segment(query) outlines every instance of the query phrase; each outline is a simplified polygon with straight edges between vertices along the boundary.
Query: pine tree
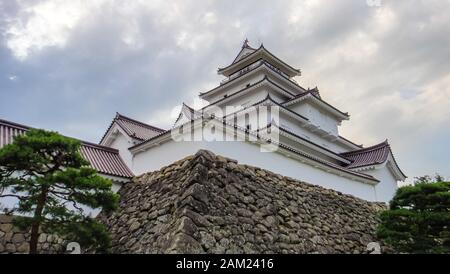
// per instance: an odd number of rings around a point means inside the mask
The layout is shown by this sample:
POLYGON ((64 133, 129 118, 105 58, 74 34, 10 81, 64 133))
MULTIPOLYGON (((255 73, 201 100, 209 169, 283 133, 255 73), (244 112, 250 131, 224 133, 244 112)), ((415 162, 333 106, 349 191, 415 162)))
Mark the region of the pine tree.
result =
POLYGON ((12 209, 12 213, 19 213, 20 217, 15 218, 14 224, 21 229, 31 229, 30 238, 30 253, 37 253, 37 244, 40 233, 51 233, 79 243, 83 248, 94 248, 101 251, 106 251, 110 243, 109 235, 105 227, 85 214, 86 206, 95 209, 101 209, 107 212, 115 209, 118 204, 119 196, 111 191, 112 182, 98 175, 95 170, 89 167, 89 162, 84 159, 80 152, 81 141, 63 136, 57 133, 43 130, 31 129, 24 135, 15 137, 14 142, 0 149, 0 189, 5 189, 0 197, 13 197, 18 200, 18 205, 12 209))
POLYGON ((390 204, 390 210, 381 213, 381 223, 378 229, 378 236, 384 240, 399 252, 414 253, 450 253, 450 182, 421 182, 410 186, 405 186, 398 189, 396 194, 390 204))

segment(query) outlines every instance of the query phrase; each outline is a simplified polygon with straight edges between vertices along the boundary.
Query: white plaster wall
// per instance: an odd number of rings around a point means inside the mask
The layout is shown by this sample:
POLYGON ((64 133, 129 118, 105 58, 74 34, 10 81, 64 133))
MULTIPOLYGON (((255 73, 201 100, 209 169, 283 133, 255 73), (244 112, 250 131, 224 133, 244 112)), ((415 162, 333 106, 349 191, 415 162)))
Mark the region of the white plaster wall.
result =
POLYGON ((310 147, 302 144, 289 138, 282 135, 279 138, 280 143, 284 144, 292 148, 296 149, 300 151, 303 151, 318 158, 322 159, 328 162, 331 162, 337 164, 341 164, 341 162, 332 157, 327 155, 326 152, 322 153, 317 150, 310 147))
MULTIPOLYGON (((293 94, 297 94, 301 92, 297 86, 295 89, 292 85, 287 82, 289 80, 282 78, 278 77, 277 73, 269 69, 263 68, 258 68, 257 70, 232 81, 228 86, 207 99, 211 103, 223 98, 225 94, 230 95, 234 93, 247 87, 248 84, 252 85, 260 81, 267 75, 268 75, 270 79, 278 85, 285 89, 293 94)), ((283 96, 273 95, 273 99, 280 103, 285 101, 290 98, 283 96), (277 101, 276 97, 280 97, 277 101)))
POLYGON ((370 175, 371 175, 381 181, 375 188, 376 194, 379 200, 387 202, 391 200, 395 194, 395 193, 398 188, 398 183, 386 165, 384 165, 377 169, 367 170, 363 172, 370 175))
POLYGON ((269 170, 282 175, 290 177, 310 183, 333 189, 365 199, 373 201, 376 200, 374 186, 344 178, 321 170, 300 162, 292 158, 289 158, 279 153, 260 152, 260 147, 246 142, 220 142, 218 143, 207 143, 207 148, 217 154, 238 160, 240 163, 247 164, 269 170))
POLYGON ((222 104, 222 103, 217 105, 217 106, 222 107, 224 107, 228 105, 237 106, 250 106, 267 98, 268 93, 272 99, 277 102, 285 101, 284 100, 288 97, 285 97, 274 91, 266 86, 264 86, 250 92, 242 95, 238 95, 235 97, 222 104))
MULTIPOLYGON (((349 148, 343 144, 331 141, 301 126, 301 123, 297 120, 288 115, 284 112, 279 112, 279 121, 277 121, 280 126, 288 130, 297 135, 337 153, 340 153, 349 151, 349 148)), ((266 93, 262 93, 254 94, 248 97, 244 101, 242 98, 242 102, 255 101, 264 99, 267 95, 268 90, 266 93)), ((230 118, 226 121, 232 122, 234 116, 230 116, 230 118)), ((216 112, 216 116, 219 117, 222 112, 216 112)), ((264 122, 260 124, 267 125, 264 122)), ((267 122, 271 121, 269 118, 267 122)))
POLYGON ((230 95, 236 92, 245 88, 248 84, 252 85, 262 80, 264 76, 262 72, 255 72, 257 73, 252 73, 248 75, 242 76, 239 78, 235 80, 229 84, 227 84, 226 88, 223 89, 219 92, 215 92, 214 96, 209 97, 207 101, 211 103, 223 98, 225 94, 230 95))
POLYGON ((284 101, 287 98, 267 87, 263 86, 256 89, 251 92, 242 95, 238 95, 235 97, 230 99, 225 102, 221 102, 213 106, 218 107, 217 112, 215 107, 211 107, 204 109, 209 112, 213 111, 217 117, 221 117, 223 113, 224 114, 230 114, 225 112, 227 107, 230 106, 235 106, 244 108, 252 105, 265 99, 269 93, 272 99, 278 102, 284 101), (218 110, 222 110, 219 114, 218 110))
POLYGON ((178 142, 170 141, 142 152, 135 154, 133 165, 133 171, 137 174, 157 170, 182 158, 195 153, 201 148, 209 150, 217 154, 237 160, 242 164, 247 164, 269 170, 282 175, 287 176, 313 184, 329 188, 359 197, 366 200, 375 201, 375 186, 352 180, 330 173, 324 171, 278 153, 261 152, 258 145, 247 142, 221 142, 217 141, 213 142, 200 141, 196 142, 178 142))
POLYGON ((277 102, 281 102, 287 99, 288 98, 284 96, 279 94, 279 93, 274 91, 266 86, 262 86, 250 92, 245 94, 240 95, 242 94, 237 95, 225 103, 221 104, 223 103, 218 104, 219 107, 224 107, 228 105, 239 106, 243 105, 248 106, 252 105, 265 99, 269 93, 271 98, 277 102))
POLYGON ((333 151, 337 153, 347 152, 349 148, 339 143, 333 142, 322 137, 317 134, 310 131, 300 126, 299 122, 285 114, 281 113, 280 118, 280 125, 285 128, 300 136, 309 140, 317 144, 333 151))
POLYGON ((119 152, 120 157, 121 157, 128 167, 132 166, 132 155, 128 149, 130 147, 134 145, 129 139, 122 134, 120 132, 117 137, 114 140, 109 146, 110 147, 117 149, 119 152))
POLYGON ((136 176, 146 172, 158 170, 162 167, 169 165, 176 161, 188 156, 196 153, 199 149, 205 148, 202 142, 186 141, 180 142, 176 142, 171 140, 158 146, 153 147, 148 150, 135 154, 133 160, 132 170, 136 176))
POLYGON ((293 105, 289 106, 290 109, 306 117, 314 124, 319 126, 323 129, 327 131, 332 133, 337 136, 338 134, 338 127, 339 121, 332 116, 325 113, 325 111, 320 111, 317 107, 310 104, 306 102, 300 102, 293 105))
POLYGON ((267 69, 265 70, 270 79, 278 85, 287 90, 293 94, 299 94, 304 92, 305 90, 297 86, 293 83, 292 83, 287 79, 286 79, 275 72, 269 69, 267 69))

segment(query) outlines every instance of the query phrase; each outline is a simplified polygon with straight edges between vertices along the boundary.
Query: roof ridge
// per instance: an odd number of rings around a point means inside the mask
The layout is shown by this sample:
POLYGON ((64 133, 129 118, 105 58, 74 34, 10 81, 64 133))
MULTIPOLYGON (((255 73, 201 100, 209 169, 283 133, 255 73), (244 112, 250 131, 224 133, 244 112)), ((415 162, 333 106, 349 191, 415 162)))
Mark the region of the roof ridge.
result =
MULTIPOLYGON (((244 40, 244 43, 241 48, 241 49, 238 53, 234 59, 231 64, 233 64, 239 61, 240 59, 238 60, 239 57, 244 50, 244 49, 248 49, 254 51, 250 53, 252 53, 256 51, 257 49, 252 47, 248 45, 248 41, 247 38, 245 42, 244 40)), ((243 56, 242 55, 241 59, 246 56, 247 55, 243 56)))
POLYGON ((189 111, 193 112, 192 113, 196 112, 196 110, 188 105, 184 102, 182 103, 183 105, 184 106, 189 109, 189 111))
POLYGON ((390 148, 390 146, 387 139, 386 140, 380 143, 364 148, 347 152, 341 153, 341 155, 354 155, 367 152, 372 151, 386 147, 386 146, 390 148))
MULTIPOLYGON (((194 115, 193 118, 194 116, 195 118, 195 114, 199 112, 197 111, 188 105, 184 102, 183 102, 178 116, 173 125, 172 128, 175 126, 182 116, 183 114, 183 109, 186 108, 187 108, 191 115, 194 115)), ((191 120, 193 119, 191 116, 191 120)))
MULTIPOLYGON (((117 149, 101 145, 86 141, 59 133, 63 136, 80 142, 80 152, 85 159, 89 162, 91 167, 95 169, 99 173, 115 176, 127 178, 134 177, 133 173, 121 158, 117 149), (108 161, 112 161, 108 164, 99 164, 99 162, 104 160, 98 158, 94 155, 100 155, 100 157, 106 157, 108 161), (93 154, 92 153, 93 151, 97 151, 93 154), (112 153, 115 156, 111 156, 112 153)), ((30 130, 38 128, 31 127, 6 120, 0 118, 0 124, 8 128, 13 128, 19 130, 24 134, 30 130)))
POLYGON ((344 112, 340 110, 334 106, 327 102, 319 96, 314 95, 315 90, 314 89, 312 90, 308 90, 293 97, 294 98, 289 99, 282 103, 284 105, 296 100, 300 98, 305 96, 310 95, 317 100, 333 109, 339 113, 346 117, 350 117, 349 113, 348 112, 344 112))
POLYGON ((137 120, 121 114, 118 112, 116 112, 116 116, 115 119, 117 119, 122 118, 131 122, 133 122, 148 128, 150 128, 160 132, 165 131, 165 130, 151 125, 137 120))
POLYGON ((117 149, 110 147, 94 143, 77 139, 77 140, 81 141, 82 145, 87 146, 88 146, 105 150, 108 150, 112 152, 119 153, 118 149, 117 149))
POLYGON ((397 168, 399 173, 405 178, 407 177, 400 168, 397 163, 394 155, 390 145, 387 139, 386 140, 378 144, 365 148, 357 150, 344 153, 341 154, 342 156, 352 158, 353 162, 347 167, 354 168, 360 168, 374 165, 384 163, 389 159, 389 155, 392 157, 393 165, 397 168))
MULTIPOLYGON (((60 134, 65 137, 69 138, 74 139, 81 142, 82 144, 83 145, 100 148, 113 151, 118 152, 118 150, 113 148, 109 147, 83 140, 78 138, 65 135, 62 134, 58 132, 60 134)), ((22 130, 39 129, 37 128, 21 124, 6 120, 2 119, 0 119, 0 124, 2 123, 7 125, 22 129, 22 130)))
POLYGON ((249 41, 248 38, 246 38, 243 43, 242 48, 248 48, 250 49, 257 50, 249 45, 249 41))
POLYGON ((294 71, 300 74, 301 72, 301 70, 293 67, 278 57, 270 51, 265 48, 262 42, 260 46, 260 47, 251 53, 246 55, 237 62, 234 62, 224 67, 220 68, 218 68, 218 72, 222 71, 243 60, 248 58, 254 54, 262 50, 266 51, 266 52, 277 60, 285 66, 294 71))
MULTIPOLYGON (((252 68, 244 73, 239 75, 236 77, 232 79, 230 79, 226 82, 209 90, 204 92, 200 92, 199 95, 202 96, 210 93, 220 88, 233 82, 243 76, 263 66, 273 71, 275 71, 274 69, 269 62, 260 58, 246 67, 248 67, 258 62, 262 62, 260 64, 252 68)), ((292 85, 296 86, 304 91, 301 92, 303 95, 306 91, 306 89, 299 84, 294 81, 283 75, 278 73, 278 75, 289 81, 292 85)))
POLYGON ((99 143, 101 144, 105 139, 108 133, 116 122, 120 128, 122 128, 128 136, 142 141, 146 139, 144 138, 140 138, 136 136, 128 129, 123 124, 118 122, 118 120, 122 120, 124 123, 128 122, 128 123, 141 128, 159 133, 166 131, 166 130, 147 124, 129 117, 121 114, 118 112, 116 112, 116 116, 113 119, 105 132, 102 137, 99 143))
POLYGON ((7 125, 22 129, 31 129, 32 127, 21 124, 6 120, 2 119, 0 119, 0 123, 7 124, 7 125))

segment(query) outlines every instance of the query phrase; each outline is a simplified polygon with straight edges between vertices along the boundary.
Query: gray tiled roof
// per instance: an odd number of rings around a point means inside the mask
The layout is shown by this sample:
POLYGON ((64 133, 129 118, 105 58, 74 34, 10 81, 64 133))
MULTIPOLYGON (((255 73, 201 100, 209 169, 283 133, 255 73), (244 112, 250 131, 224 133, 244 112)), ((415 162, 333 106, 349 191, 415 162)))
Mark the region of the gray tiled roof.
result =
MULTIPOLYGON (((133 177, 134 175, 124 162, 120 156, 118 150, 111 148, 87 142, 82 141, 81 153, 85 159, 89 161, 92 167, 100 173, 107 175, 129 178, 133 177)), ((12 122, 0 119, 0 148, 13 142, 14 137, 25 133, 30 127, 12 122)))
POLYGON ((345 153, 341 153, 342 156, 352 161, 352 163, 346 167, 351 169, 356 168, 381 164, 387 161, 390 153, 393 159, 394 163, 402 174, 406 177, 402 171, 401 171, 396 162, 389 144, 387 140, 381 143, 376 145, 345 153))
POLYGON ((115 122, 125 131, 125 133, 129 136, 140 141, 145 141, 158 134, 165 131, 165 130, 155 127, 139 121, 133 119, 123 115, 117 112, 116 115, 108 129, 102 138, 101 143, 105 138, 107 133, 115 122))

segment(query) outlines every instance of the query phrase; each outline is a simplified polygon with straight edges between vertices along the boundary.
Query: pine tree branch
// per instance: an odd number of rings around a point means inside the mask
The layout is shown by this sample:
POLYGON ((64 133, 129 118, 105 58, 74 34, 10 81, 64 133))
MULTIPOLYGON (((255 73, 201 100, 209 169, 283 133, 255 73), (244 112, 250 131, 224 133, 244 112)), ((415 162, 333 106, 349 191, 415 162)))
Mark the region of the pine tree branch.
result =
POLYGON ((4 195, 0 195, 0 198, 11 197, 17 198, 21 200, 25 200, 31 197, 29 196, 23 196, 12 194, 2 194, 4 195))
POLYGON ((49 190, 49 194, 50 193, 57 195, 57 194, 62 195, 69 195, 73 193, 74 192, 64 192, 53 190, 49 190))

